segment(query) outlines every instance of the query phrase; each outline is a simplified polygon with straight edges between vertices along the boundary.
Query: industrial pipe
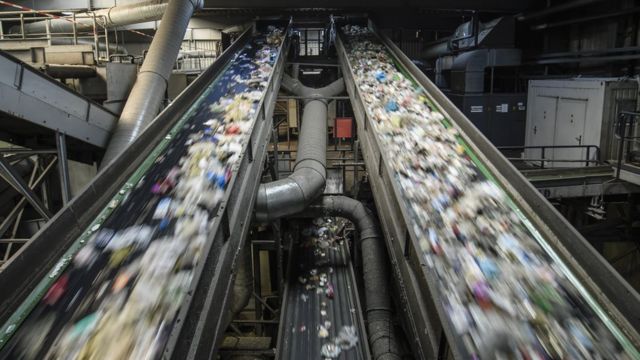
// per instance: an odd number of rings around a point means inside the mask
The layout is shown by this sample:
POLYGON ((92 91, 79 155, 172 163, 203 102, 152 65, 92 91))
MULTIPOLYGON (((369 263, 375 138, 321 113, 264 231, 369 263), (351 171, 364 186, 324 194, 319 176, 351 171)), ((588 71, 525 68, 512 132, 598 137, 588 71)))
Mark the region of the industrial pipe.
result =
POLYGON ((422 50, 421 57, 423 59, 433 59, 451 53, 451 50, 449 44, 450 37, 447 39, 427 47, 422 50))
MULTIPOLYGON (((93 27, 93 23, 94 15, 97 24, 103 27, 110 29, 115 27, 159 20, 168 9, 168 0, 150 0, 146 1, 124 5, 118 5, 110 8, 93 11, 91 12, 79 13, 75 15, 75 28, 93 27)), ((74 28, 73 16, 57 19, 51 19, 24 24, 24 34, 43 34, 47 33, 47 25, 50 33, 68 33, 73 32, 74 28)), ((21 26, 17 25, 10 29, 11 33, 21 33, 21 26)), ((183 1, 187 3, 191 1, 183 1)))
POLYGON ((308 99, 304 107, 302 121, 298 143, 297 157, 293 173, 287 178, 265 184, 260 185, 256 202, 256 219, 260 221, 267 221, 298 213, 303 210, 324 191, 326 176, 326 147, 327 125, 327 102, 325 98, 335 96, 344 91, 344 81, 340 79, 325 87, 317 89, 306 87, 299 81, 285 75, 282 81, 282 86, 289 91, 297 95, 308 99))
POLYGON ((382 236, 373 213, 359 201, 345 196, 325 196, 307 207, 307 209, 301 214, 306 217, 324 217, 328 216, 341 217, 350 220, 359 232, 359 240, 362 256, 367 326, 370 346, 374 360, 400 360, 401 356, 392 320, 392 310, 389 285, 389 276, 390 272, 387 261, 387 255, 382 236))
POLYGON ((251 298, 253 291, 253 279, 252 256, 250 244, 246 244, 239 255, 237 268, 238 270, 234 282, 232 294, 233 294, 230 306, 231 317, 232 319, 244 309, 248 304, 251 298))
POLYGON ((285 74, 282 80, 281 86, 290 92, 302 97, 310 99, 313 98, 324 100, 329 97, 335 96, 343 92, 345 89, 343 80, 339 79, 324 87, 320 88, 311 88, 303 85, 301 81, 285 74))
POLYGON ((145 128, 157 114, 164 98, 165 91, 190 19, 194 11, 202 6, 202 0, 171 0, 162 18, 161 24, 150 46, 149 50, 125 105, 115 131, 112 136, 100 166, 103 167, 120 154, 145 128))
MULTIPOLYGON (((94 48, 95 44, 93 39, 82 38, 78 39, 68 38, 64 37, 54 37, 50 40, 52 45, 90 45, 94 48)), ((111 54, 123 53, 127 55, 127 49, 123 46, 113 43, 109 43, 108 48, 111 54)), ((102 42, 98 42, 98 51, 107 51, 107 45, 102 42)))

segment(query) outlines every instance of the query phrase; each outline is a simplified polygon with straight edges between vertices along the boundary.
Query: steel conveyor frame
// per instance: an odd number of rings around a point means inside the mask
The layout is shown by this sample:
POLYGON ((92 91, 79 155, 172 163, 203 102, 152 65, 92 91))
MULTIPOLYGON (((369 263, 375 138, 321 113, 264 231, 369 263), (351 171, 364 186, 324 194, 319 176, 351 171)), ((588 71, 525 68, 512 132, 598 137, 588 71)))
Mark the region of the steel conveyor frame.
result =
MULTIPOLYGON (((378 32, 374 24, 369 21, 368 26, 386 47, 396 64, 409 78, 422 87, 432 104, 458 129, 472 156, 476 157, 495 182, 504 189, 534 229, 553 249, 584 288, 635 347, 640 349, 640 296, 578 232, 539 192, 489 141, 465 116, 415 65, 392 41, 378 32)), ((416 355, 421 358, 446 358, 449 351, 456 358, 465 358, 465 352, 460 339, 448 320, 437 290, 435 275, 430 271, 424 259, 420 255, 420 247, 413 230, 407 227, 408 212, 401 200, 400 191, 387 160, 388 155, 381 150, 377 137, 370 124, 371 120, 355 82, 341 35, 336 40, 337 51, 359 130, 358 134, 380 218, 384 229, 386 242, 395 277, 399 284, 405 324, 412 335, 407 338, 416 355)))
MULTIPOLYGON (((121 155, 103 169, 89 185, 34 236, 33 240, 18 253, 0 272, 0 288, 5 290, 0 297, 0 324, 18 323, 28 314, 29 306, 35 304, 46 289, 71 259, 73 248, 81 246, 81 238, 94 224, 103 222, 106 218, 104 211, 112 199, 117 198, 136 184, 127 182, 150 157, 159 155, 157 147, 168 135, 173 127, 191 106, 223 72, 234 56, 248 42, 255 30, 255 24, 241 35, 215 62, 171 103, 121 155), (20 320, 20 311, 26 312, 20 320)), ((258 106, 255 123, 248 141, 243 144, 242 156, 233 169, 233 174, 211 229, 203 259, 198 265, 189 291, 186 295, 162 358, 196 359, 210 358, 221 342, 228 318, 228 298, 231 292, 237 258, 248 232, 254 203, 273 123, 272 116, 290 41, 288 35, 281 45, 266 91, 258 106)))

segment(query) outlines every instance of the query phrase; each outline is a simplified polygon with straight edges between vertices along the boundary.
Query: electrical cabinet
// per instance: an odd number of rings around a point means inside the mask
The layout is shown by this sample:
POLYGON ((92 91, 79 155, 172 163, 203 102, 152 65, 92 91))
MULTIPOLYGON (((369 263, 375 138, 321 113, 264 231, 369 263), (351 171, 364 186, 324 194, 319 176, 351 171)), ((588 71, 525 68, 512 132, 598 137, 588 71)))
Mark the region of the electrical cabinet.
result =
POLYGON ((461 94, 447 93, 448 97, 495 146, 522 146, 524 143, 525 121, 525 94, 521 93, 472 94, 461 94))
POLYGON ((525 145, 531 147, 540 147, 526 149, 524 153, 526 159, 545 159, 545 166, 554 167, 574 167, 585 166, 587 158, 595 160, 597 155, 595 148, 587 149, 587 145, 597 146, 600 150, 600 160, 614 160, 617 154, 615 150, 618 143, 614 136, 614 126, 619 112, 625 110, 632 111, 636 109, 638 93, 638 83, 634 80, 614 78, 576 78, 564 80, 531 80, 528 87, 525 145))

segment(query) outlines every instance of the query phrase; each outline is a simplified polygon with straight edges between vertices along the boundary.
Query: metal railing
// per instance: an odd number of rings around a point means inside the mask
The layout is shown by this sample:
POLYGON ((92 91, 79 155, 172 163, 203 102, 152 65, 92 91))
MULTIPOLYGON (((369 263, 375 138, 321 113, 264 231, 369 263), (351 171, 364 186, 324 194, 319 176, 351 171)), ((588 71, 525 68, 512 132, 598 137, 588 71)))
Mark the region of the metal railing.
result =
POLYGON ((621 111, 615 124, 614 133, 615 138, 618 140, 618 146, 616 170, 616 178, 619 179, 623 162, 632 162, 634 151, 638 150, 640 142, 640 128, 638 120, 640 116, 640 112, 621 111))
MULTIPOLYGON (((107 62, 111 53, 110 45, 116 45, 117 45, 117 31, 114 30, 112 37, 115 42, 112 44, 110 42, 109 30, 104 25, 107 21, 106 16, 93 13, 90 15, 78 15, 71 11, 68 21, 72 23, 72 32, 51 32, 51 21, 57 19, 47 16, 40 15, 47 11, 11 11, 9 12, 3 12, 0 18, 0 41, 47 40, 50 46, 56 40, 62 40, 66 39, 70 45, 89 44, 93 45, 94 50, 94 54, 96 61, 107 62), (25 24, 41 21, 46 21, 45 32, 29 32, 25 31, 25 24), (6 32, 2 31, 5 24, 12 24, 16 26, 9 25, 8 28, 16 28, 20 31, 10 32, 6 32), (91 24, 80 23, 79 20, 90 19, 91 24)), ((63 10, 56 10, 53 12, 66 12, 63 10)))
POLYGON ((182 43, 181 50, 175 65, 175 70, 179 72, 188 73, 200 73, 207 69, 216 59, 218 55, 222 52, 221 45, 221 41, 217 40, 207 40, 185 39, 182 43))
POLYGON ((599 146, 595 145, 542 145, 538 146, 501 146, 497 147, 501 152, 510 151, 522 151, 534 149, 540 150, 540 158, 514 157, 507 157, 508 160, 512 162, 522 162, 539 163, 539 169, 545 169, 545 163, 584 163, 586 167, 603 164, 601 158, 599 146), (564 159, 548 158, 547 155, 552 154, 558 149, 586 149, 584 159, 564 159), (594 158, 592 160, 592 154, 594 158))

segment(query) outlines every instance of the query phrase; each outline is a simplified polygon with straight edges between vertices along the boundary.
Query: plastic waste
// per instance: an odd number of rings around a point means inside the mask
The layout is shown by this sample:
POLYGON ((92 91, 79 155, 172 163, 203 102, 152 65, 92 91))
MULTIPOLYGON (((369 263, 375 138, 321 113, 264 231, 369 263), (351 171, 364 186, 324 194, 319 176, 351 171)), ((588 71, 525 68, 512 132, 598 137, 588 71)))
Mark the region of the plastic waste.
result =
POLYGON ((365 27, 347 25, 342 28, 347 57, 374 132, 385 155, 385 163, 396 180, 410 217, 408 226, 418 241, 423 258, 437 280, 441 302, 457 332, 465 336, 464 345, 472 358, 625 358, 622 347, 595 312, 587 306, 574 306, 581 294, 540 244, 538 237, 530 231, 525 218, 511 207, 507 193, 490 180, 476 163, 458 131, 431 102, 428 96, 400 71, 391 55, 377 37, 365 27), (607 344, 596 348, 591 344, 607 344))

